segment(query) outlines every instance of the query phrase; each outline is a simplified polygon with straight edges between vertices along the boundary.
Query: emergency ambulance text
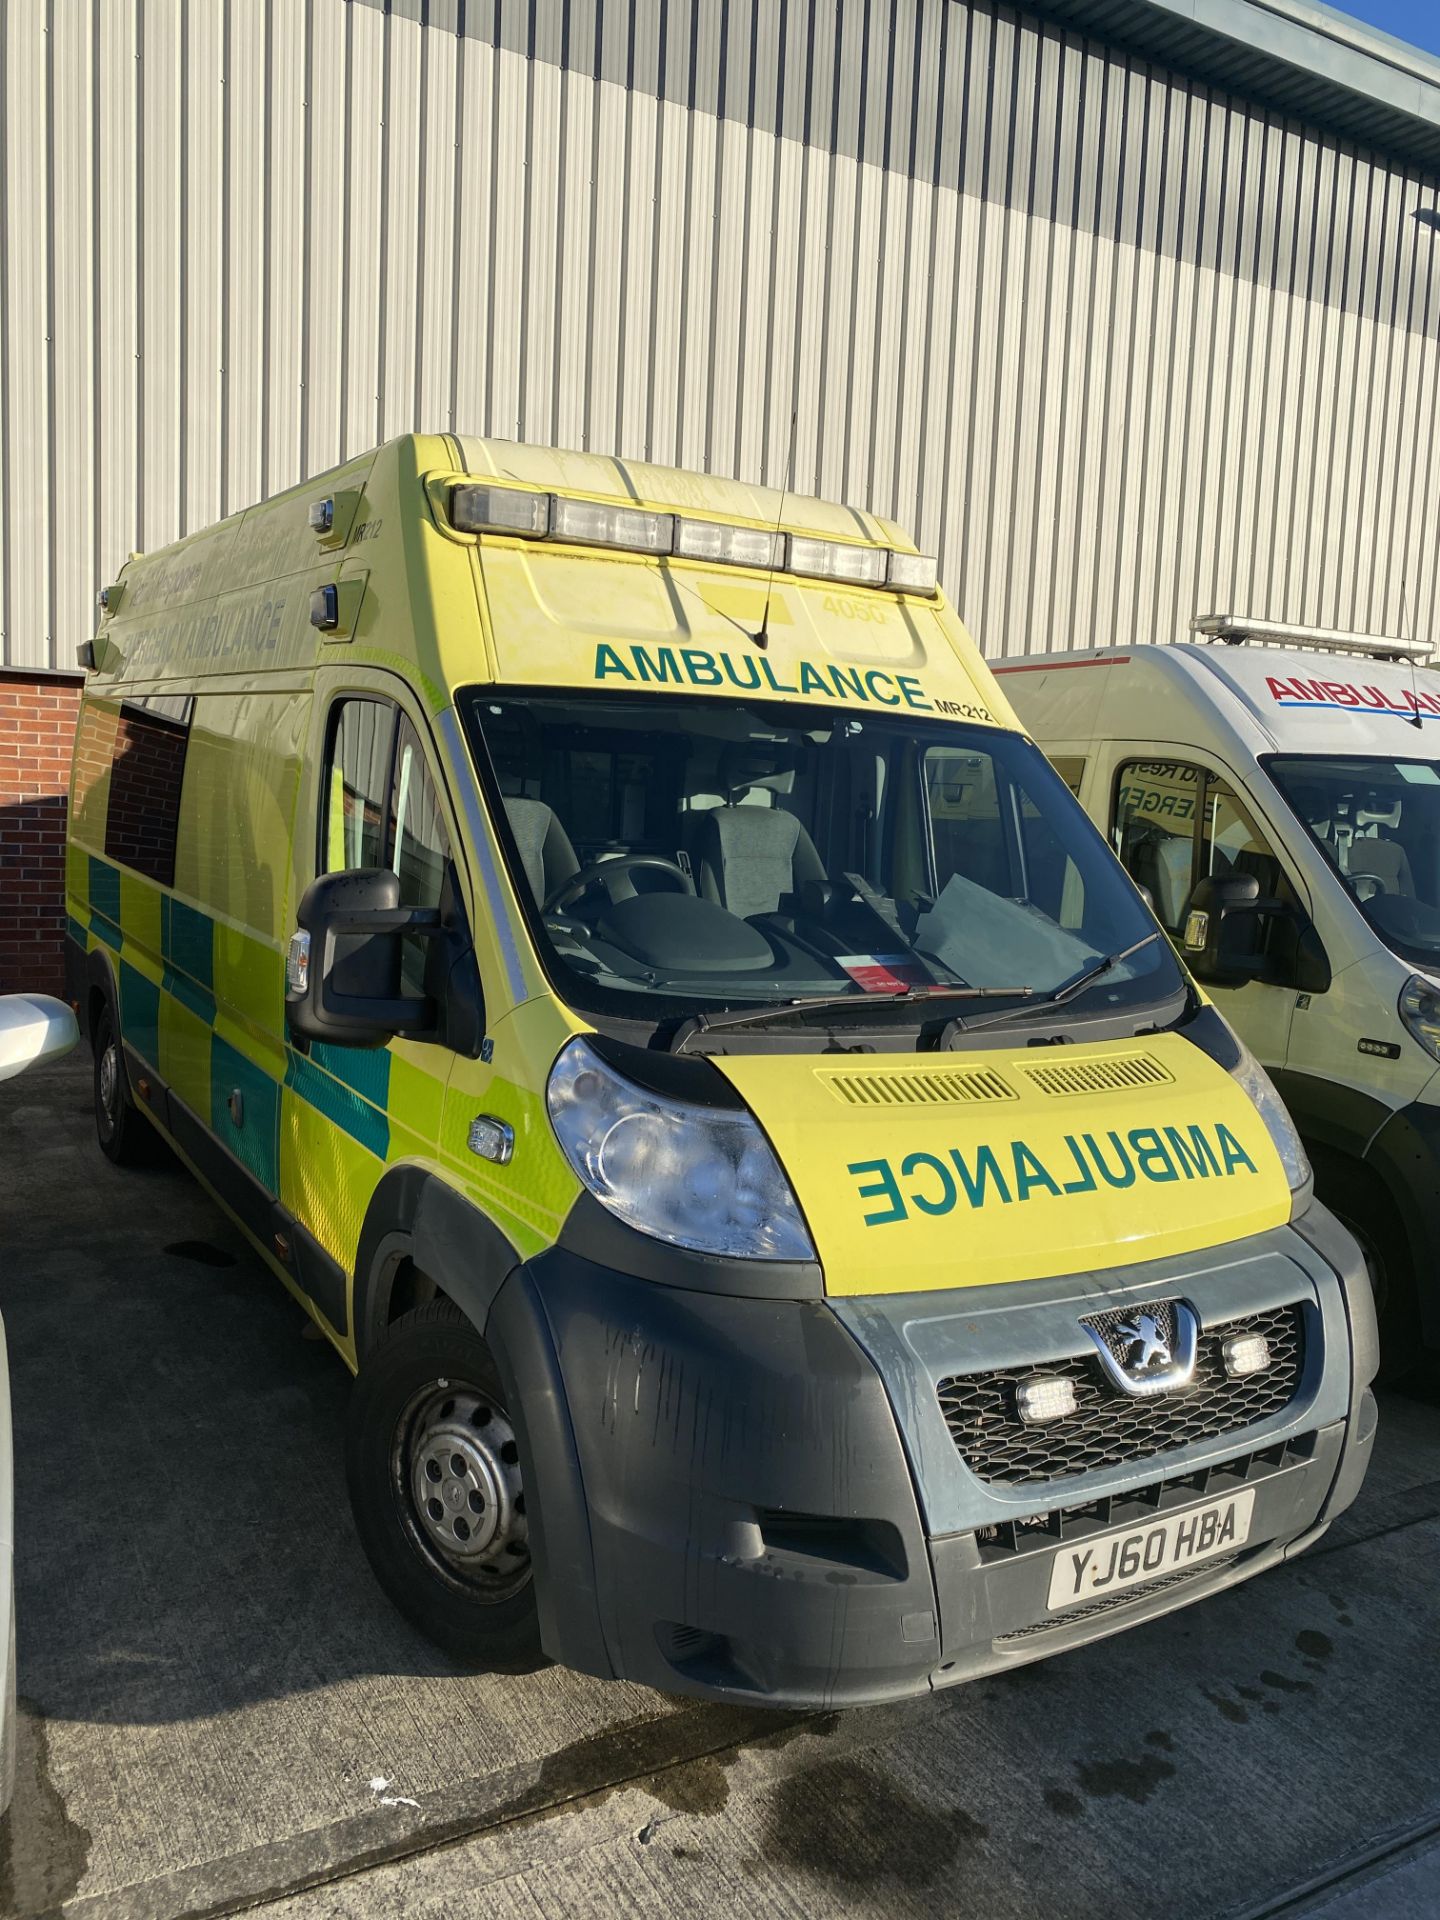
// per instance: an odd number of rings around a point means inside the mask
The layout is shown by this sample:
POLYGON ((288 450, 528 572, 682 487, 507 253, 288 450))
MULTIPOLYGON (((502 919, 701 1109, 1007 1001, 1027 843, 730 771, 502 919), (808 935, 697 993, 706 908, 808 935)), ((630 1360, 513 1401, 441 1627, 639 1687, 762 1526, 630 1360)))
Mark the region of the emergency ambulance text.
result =
POLYGON ((1230 1176, 1240 1170, 1257 1173, 1256 1165, 1228 1127, 1220 1122, 1210 1129, 1202 1125, 1134 1128, 1124 1135, 1110 1129, 1101 1144, 1091 1132, 1063 1136, 1069 1159, 1051 1170, 1033 1149, 1018 1139, 999 1149, 982 1144, 969 1161, 959 1149, 949 1149, 945 1157, 926 1151, 911 1152, 899 1163, 898 1175, 888 1158, 848 1164, 847 1170, 856 1180, 860 1200, 881 1200, 885 1205, 862 1216, 868 1226, 907 1220, 912 1209, 932 1217, 951 1213, 963 1198, 971 1209, 983 1208, 993 1197, 1003 1205, 1030 1200, 1037 1191, 1057 1198, 1096 1191, 1102 1181, 1111 1188, 1130 1188, 1140 1177, 1156 1183, 1230 1176))

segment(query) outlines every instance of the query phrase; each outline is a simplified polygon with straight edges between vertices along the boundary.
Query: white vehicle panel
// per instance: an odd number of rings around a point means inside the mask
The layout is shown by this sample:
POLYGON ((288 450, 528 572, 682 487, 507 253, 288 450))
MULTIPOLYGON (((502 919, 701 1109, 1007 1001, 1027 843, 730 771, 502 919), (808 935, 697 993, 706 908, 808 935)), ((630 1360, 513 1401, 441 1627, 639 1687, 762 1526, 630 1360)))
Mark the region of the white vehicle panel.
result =
POLYGON ((0 1081, 6 1080, 42 1061, 59 1057, 69 1052, 78 1040, 78 1028, 74 1012, 62 1001, 46 995, 17 994, 0 997, 0 1081))

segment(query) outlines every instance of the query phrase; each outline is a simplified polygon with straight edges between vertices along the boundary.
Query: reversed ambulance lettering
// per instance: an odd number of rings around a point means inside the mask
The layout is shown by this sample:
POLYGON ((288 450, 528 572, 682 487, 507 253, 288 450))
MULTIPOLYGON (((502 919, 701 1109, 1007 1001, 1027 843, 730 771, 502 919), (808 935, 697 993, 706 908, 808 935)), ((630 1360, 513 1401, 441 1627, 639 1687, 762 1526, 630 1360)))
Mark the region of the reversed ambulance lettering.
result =
POLYGON ((1130 1188, 1140 1179, 1160 1183, 1257 1173, 1254 1161, 1225 1124, 1134 1128, 1124 1135, 1112 1129, 1099 1139, 1091 1132, 1064 1135, 1065 1158, 1053 1158, 1050 1166, 1025 1142, 1014 1139, 1004 1146, 981 1145, 969 1158, 957 1147, 942 1154, 914 1151, 894 1166, 888 1158, 851 1163, 846 1168, 855 1180, 858 1199, 883 1203, 862 1215, 867 1226, 904 1222, 914 1212, 931 1217, 947 1215, 963 1202, 972 1210, 1027 1201, 1039 1195, 1061 1198, 1095 1192, 1101 1187, 1130 1188))

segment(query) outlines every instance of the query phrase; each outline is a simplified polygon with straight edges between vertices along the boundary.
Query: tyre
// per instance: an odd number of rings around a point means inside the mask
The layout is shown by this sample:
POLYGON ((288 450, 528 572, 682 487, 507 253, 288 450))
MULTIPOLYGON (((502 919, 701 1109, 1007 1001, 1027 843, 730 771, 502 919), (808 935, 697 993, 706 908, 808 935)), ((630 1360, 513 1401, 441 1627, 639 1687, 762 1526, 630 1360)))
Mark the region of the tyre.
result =
POLYGON ((126 1167, 153 1164, 158 1157, 159 1135, 130 1099, 122 1051, 114 1014, 108 1003, 98 1018, 94 1041, 94 1106, 97 1136, 102 1151, 113 1164, 126 1167))
POLYGON ((1364 1256, 1373 1291, 1380 1345, 1379 1383, 1395 1383, 1411 1373, 1423 1357, 1418 1292, 1410 1246, 1403 1227, 1377 1184, 1336 1157, 1315 1155, 1316 1192, 1357 1241, 1364 1256))
POLYGON ((394 1323, 364 1362, 351 1399, 346 1442, 347 1478, 356 1527, 373 1572, 396 1608, 430 1640, 466 1666, 495 1671, 529 1671, 545 1663, 539 1633, 519 1446, 492 1355, 476 1329, 450 1302, 441 1300, 414 1310, 394 1323))

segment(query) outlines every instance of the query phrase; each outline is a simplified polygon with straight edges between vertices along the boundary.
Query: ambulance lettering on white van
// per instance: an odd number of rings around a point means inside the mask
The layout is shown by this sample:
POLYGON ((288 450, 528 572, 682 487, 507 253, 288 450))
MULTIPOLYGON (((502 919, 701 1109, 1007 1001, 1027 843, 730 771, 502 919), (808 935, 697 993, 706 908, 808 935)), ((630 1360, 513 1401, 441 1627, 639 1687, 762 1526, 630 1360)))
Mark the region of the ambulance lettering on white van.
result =
POLYGON ((1031 657, 999 665, 997 673, 1033 737, 1056 759, 1199 978, 1275 1080, 1311 1156, 1319 1194, 1361 1237, 1376 1286, 1389 1369, 1401 1371, 1425 1340, 1440 1345, 1440 777, 1440 678, 1407 642, 1315 633, 1288 647, 1286 630, 1216 615, 1196 627, 1234 644, 1183 644, 1031 657))
POLYGON ((1440 695, 1404 688, 1399 698, 1378 685, 1358 686, 1351 682, 1309 680, 1299 676, 1289 679, 1267 676, 1266 683, 1277 705, 1290 710, 1303 709, 1341 710, 1361 708, 1414 722, 1417 717, 1440 717, 1440 695))

